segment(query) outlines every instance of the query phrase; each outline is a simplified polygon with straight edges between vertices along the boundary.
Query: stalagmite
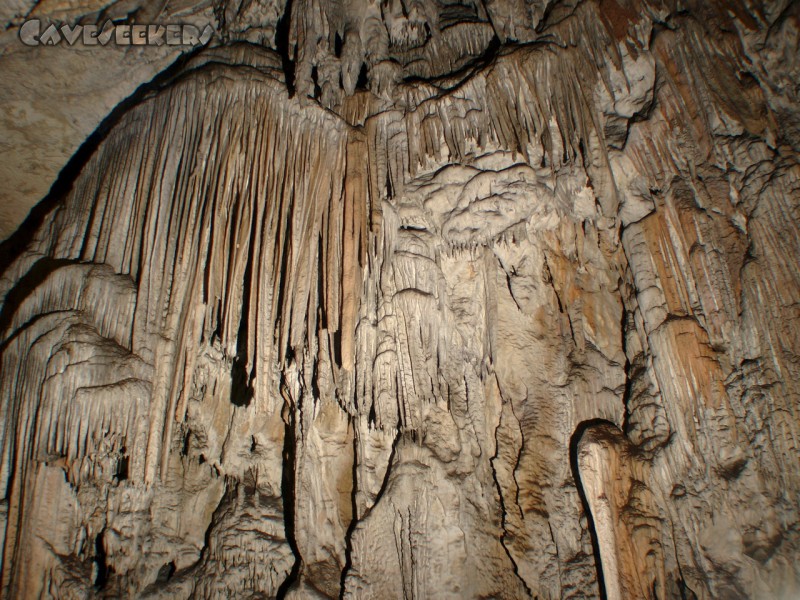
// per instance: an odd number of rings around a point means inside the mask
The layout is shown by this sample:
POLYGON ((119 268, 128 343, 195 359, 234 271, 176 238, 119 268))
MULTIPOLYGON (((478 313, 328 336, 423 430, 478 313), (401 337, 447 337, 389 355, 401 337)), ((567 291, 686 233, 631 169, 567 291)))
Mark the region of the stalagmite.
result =
POLYGON ((209 12, 216 34, 208 46, 186 53, 103 120, 24 224, 0 245, 0 596, 10 598, 609 598, 791 598, 800 597, 800 268, 800 9, 797 2, 626 0, 326 0, 186 2, 157 9, 133 0, 103 8, 41 3, 6 9, 7 31, 17 30, 26 14, 138 23, 209 12))

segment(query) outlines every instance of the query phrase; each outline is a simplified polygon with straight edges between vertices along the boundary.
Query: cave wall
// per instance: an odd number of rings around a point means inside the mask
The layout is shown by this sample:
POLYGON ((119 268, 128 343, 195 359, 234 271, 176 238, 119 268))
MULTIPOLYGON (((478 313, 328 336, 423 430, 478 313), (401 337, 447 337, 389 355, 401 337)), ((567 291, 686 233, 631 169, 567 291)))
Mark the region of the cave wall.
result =
POLYGON ((216 3, 218 40, 128 101, 83 150, 87 158, 2 247, 0 290, 0 529, 3 597, 586 598, 792 598, 800 595, 800 465, 797 461, 800 328, 799 3, 682 2, 638 0, 436 2, 294 0, 284 7, 268 2, 216 3))

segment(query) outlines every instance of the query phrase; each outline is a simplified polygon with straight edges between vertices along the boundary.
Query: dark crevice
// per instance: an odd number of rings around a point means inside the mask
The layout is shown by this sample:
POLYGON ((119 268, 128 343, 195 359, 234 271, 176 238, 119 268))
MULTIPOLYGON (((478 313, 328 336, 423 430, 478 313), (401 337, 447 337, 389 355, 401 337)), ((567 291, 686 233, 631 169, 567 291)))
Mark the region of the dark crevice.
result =
POLYGON ((231 393, 230 398, 232 404, 238 407, 244 407, 249 406, 253 396, 253 389, 248 376, 246 366, 246 357, 242 358, 239 354, 233 361, 231 375, 231 393))
POLYGON ((630 405, 634 390, 634 385, 639 375, 640 370, 637 367, 636 360, 633 364, 628 357, 628 353, 627 340, 629 331, 635 331, 635 324, 633 321, 633 313, 623 306, 621 321, 621 348, 625 357, 624 371, 625 375, 625 386, 623 394, 622 403, 624 407, 622 430, 626 436, 630 430, 631 407, 630 405))
POLYGON ((295 78, 295 64, 296 56, 291 56, 290 51, 290 31, 292 14, 293 0, 287 0, 283 14, 277 24, 275 41, 277 51, 280 56, 287 89, 290 98, 294 96, 295 90, 294 80, 295 78))
POLYGON ((574 343, 576 339, 571 317, 567 307, 562 302, 561 297, 552 276, 547 259, 547 256, 545 255, 543 263, 544 274, 543 278, 545 283, 551 287, 555 295, 559 312, 560 313, 566 316, 569 325, 571 338, 574 343))
POLYGON ((212 344, 215 340, 221 343, 223 333, 222 310, 222 301, 218 298, 216 302, 216 307, 215 328, 211 336, 211 340, 212 344))
POLYGON ((452 85, 440 88, 443 93, 449 93, 455 91, 470 80, 478 73, 486 69, 494 63, 499 55, 500 51, 503 46, 498 36, 494 35, 489 42, 482 54, 477 56, 459 68, 451 72, 438 77, 428 79, 416 76, 405 77, 402 83, 409 84, 419 83, 437 85, 437 82, 445 83, 455 81, 452 85))
POLYGON ((119 482, 126 481, 129 476, 129 456, 124 452, 126 452, 125 448, 122 448, 120 457, 117 462, 115 477, 119 482))
POLYGON ((578 461, 578 446, 581 439, 588 429, 601 425, 610 426, 617 429, 616 425, 604 419, 592 419, 578 425, 570 440, 570 464, 575 484, 580 498, 584 513, 587 519, 587 524, 591 539, 600 597, 603 600, 607 600, 607 596, 601 559, 599 543, 593 517, 583 488, 578 461))
POLYGON ((396 456, 399 443, 402 437, 402 433, 399 428, 392 443, 392 446, 387 464, 387 469, 380 488, 377 494, 372 508, 374 508, 379 502, 388 486, 393 463, 396 456))
POLYGON ((319 100, 322 94, 322 92, 319 80, 319 73, 316 65, 312 67, 311 76, 312 81, 313 85, 313 99, 319 100))
MULTIPOLYGON (((249 406, 254 394, 253 384, 256 372, 256 356, 252 358, 250 371, 248 373, 248 362, 250 325, 249 321, 253 283, 253 274, 254 268, 257 225, 257 220, 254 214, 251 218, 251 228, 248 249, 248 256, 244 275, 240 322, 237 338, 237 352, 232 364, 231 381, 231 401, 236 407, 249 406)), ((233 248, 230 255, 234 254, 233 248)), ((231 235, 232 240, 236 237, 231 235)))
POLYGON ((217 211, 212 208, 209 212, 210 223, 209 226, 209 236, 204 265, 203 270, 203 304, 209 304, 209 297, 211 270, 214 264, 212 254, 215 244, 216 214, 217 211))
POLYGON ((294 584, 298 581, 302 564, 302 560, 296 540, 295 533, 295 494, 296 440, 294 411, 289 410, 289 418, 285 425, 284 442, 282 454, 283 461, 281 487, 281 497, 283 501, 285 532, 287 541, 295 558, 292 568, 284 581, 279 587, 276 596, 277 600, 283 599, 294 584))
POLYGON ((340 329, 337 329, 332 335, 332 345, 331 352, 334 363, 338 368, 342 369, 342 333, 340 329))
MULTIPOLYGON (((497 438, 497 434, 500 426, 499 421, 495 432, 495 439, 496 447, 495 454, 489 461, 490 466, 500 505, 501 526, 502 532, 500 538, 500 543, 512 566, 515 575, 523 587, 529 599, 534 597, 532 591, 525 580, 521 575, 519 571, 519 567, 506 542, 508 535, 506 527, 507 513, 503 491, 497 476, 497 471, 495 467, 494 461, 498 460, 500 447, 497 438)), ((517 455, 517 463, 514 468, 515 472, 519 465, 521 454, 517 455)), ((522 450, 520 447, 520 454, 522 450)))
POLYGON ((356 90, 365 91, 369 89, 369 85, 368 68, 366 63, 362 63, 356 84, 356 90))
POLYGON ((390 200, 394 198, 394 191, 391 179, 391 170, 387 169, 387 173, 386 182, 385 188, 386 198, 390 200))
POLYGON ((339 600, 344 600, 346 578, 352 567, 352 536, 359 522, 357 507, 357 501, 358 481, 357 474, 358 438, 355 429, 355 424, 351 422, 353 429, 353 453, 352 476, 351 505, 351 521, 347 529, 345 539, 345 564, 341 572, 339 600))
POLYGON ((511 276, 508 272, 504 270, 501 263, 501 267, 506 277, 506 282, 508 291, 510 296, 517 308, 519 312, 523 311, 515 296, 512 287, 511 276))
POLYGON ((170 561, 170 562, 163 565, 159 570, 157 576, 156 583, 165 583, 171 580, 176 571, 176 566, 174 561, 170 561))
POLYGON ((317 278, 318 317, 318 325, 320 332, 327 331, 328 325, 327 300, 325 286, 325 276, 327 269, 325 262, 325 253, 323 245, 323 237, 320 233, 318 237, 317 256, 317 272, 319 275, 317 278))
POLYGON ((343 42, 341 35, 336 31, 334 38, 334 54, 336 58, 340 58, 342 54, 343 42))
POLYGON ((107 565, 106 560, 107 557, 103 541, 105 529, 104 527, 99 534, 95 538, 95 556, 94 560, 96 567, 96 576, 94 582, 95 589, 99 591, 103 589, 108 582, 109 577, 113 570, 107 565))
MULTIPOLYGON (((280 262, 279 271, 273 275, 277 292, 277 297, 274 304, 279 310, 283 310, 287 285, 286 283, 289 271, 289 261, 291 250, 291 241, 290 232, 279 229, 277 234, 277 238, 274 243, 279 250, 280 262)), ((293 195, 286 199, 284 191, 281 189, 281 200, 278 214, 292 214, 294 208, 293 203, 293 195), (289 206, 284 209, 283 203, 288 201, 289 206)), ((283 341, 281 341, 281 345, 278 349, 283 359, 284 364, 288 364, 293 354, 293 350, 289 342, 286 347, 282 347, 283 341)))
POLYGON ((188 456, 191 446, 191 439, 192 433, 191 429, 187 429, 184 439, 183 446, 181 452, 182 457, 188 456))
POLYGON ((638 361, 631 363, 627 358, 624 366, 625 378, 625 384, 622 401, 624 409, 622 428, 623 433, 627 436, 631 431, 633 427, 630 422, 632 414, 631 402, 634 395, 634 388, 638 378, 642 375, 642 370, 638 364, 638 361))
POLYGON ((231 403, 238 407, 245 407, 249 405, 253 397, 253 389, 250 380, 253 379, 247 375, 246 358, 238 354, 232 363, 231 380, 231 396, 230 394, 231 403))

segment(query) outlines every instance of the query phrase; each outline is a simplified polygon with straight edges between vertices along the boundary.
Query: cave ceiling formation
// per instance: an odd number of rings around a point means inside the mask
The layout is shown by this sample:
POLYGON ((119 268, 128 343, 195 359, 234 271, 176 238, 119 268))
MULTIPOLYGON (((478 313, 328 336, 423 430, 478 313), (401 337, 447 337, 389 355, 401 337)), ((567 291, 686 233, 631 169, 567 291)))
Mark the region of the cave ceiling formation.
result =
MULTIPOLYGON (((800 598, 800 1, 710 0, 240 0, 84 3, 5 1, 0 57, 10 147, 28 140, 41 180, 4 209, 4 232, 18 227, 18 213, 51 191, 0 249, 0 596, 7 598, 265 598, 428 599, 495 598, 722 599, 800 598), (25 116, 13 132, 9 122, 26 97, 8 75, 23 69, 15 32, 27 15, 98 22, 211 22, 215 39, 200 51, 38 48, 29 55, 68 68, 44 74, 67 97, 86 77, 68 69, 105 65, 110 78, 131 72, 127 82, 85 101, 71 129, 52 120, 29 138, 25 116), (62 138, 47 155, 48 125, 62 138)), ((33 113, 76 115, 57 94, 33 113)))

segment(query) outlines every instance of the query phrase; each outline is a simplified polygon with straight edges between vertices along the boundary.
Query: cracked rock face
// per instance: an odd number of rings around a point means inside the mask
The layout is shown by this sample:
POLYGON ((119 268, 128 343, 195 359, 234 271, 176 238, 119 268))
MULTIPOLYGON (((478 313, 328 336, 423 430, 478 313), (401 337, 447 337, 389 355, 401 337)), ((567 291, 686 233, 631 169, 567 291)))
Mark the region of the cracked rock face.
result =
MULTIPOLYGON (((610 598, 795 598, 800 596, 800 269, 800 8, 797 2, 629 0, 385 0, 226 1, 148 9, 146 17, 214 14, 215 41, 157 78, 111 113, 46 198, 0 250, 0 596, 11 598, 610 598)), ((143 16, 136 2, 72 8, 66 2, 16 3, 3 14, 10 24, 26 13, 143 16)), ((75 54, 57 59, 78 66, 86 57, 75 54)))

